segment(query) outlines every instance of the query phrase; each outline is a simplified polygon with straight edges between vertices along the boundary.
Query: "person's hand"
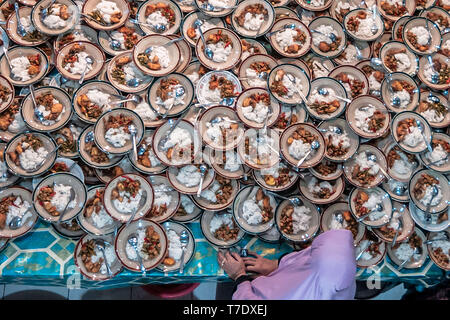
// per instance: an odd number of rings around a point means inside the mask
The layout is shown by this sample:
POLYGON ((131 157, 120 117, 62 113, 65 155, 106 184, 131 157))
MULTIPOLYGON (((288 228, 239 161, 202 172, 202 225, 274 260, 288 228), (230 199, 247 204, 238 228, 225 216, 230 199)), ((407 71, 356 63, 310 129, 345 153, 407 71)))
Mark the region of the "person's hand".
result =
POLYGON ((228 275, 231 279, 236 280, 241 276, 246 275, 245 266, 243 259, 236 253, 234 252, 231 253, 227 251, 224 256, 220 251, 217 255, 217 258, 219 265, 228 275))
POLYGON ((244 261, 246 268, 246 270, 258 273, 261 275, 267 275, 269 274, 278 268, 278 261, 276 260, 272 260, 264 258, 259 255, 255 252, 248 252, 249 255, 252 255, 256 257, 256 258, 251 257, 247 257, 242 260, 244 261))

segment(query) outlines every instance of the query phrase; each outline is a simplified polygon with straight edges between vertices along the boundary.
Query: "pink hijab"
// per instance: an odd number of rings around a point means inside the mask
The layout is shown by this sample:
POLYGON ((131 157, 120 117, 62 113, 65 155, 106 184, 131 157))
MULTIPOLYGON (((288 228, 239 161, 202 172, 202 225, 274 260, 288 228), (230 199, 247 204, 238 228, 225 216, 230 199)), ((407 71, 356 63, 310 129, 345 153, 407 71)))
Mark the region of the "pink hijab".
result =
POLYGON ((330 230, 320 235, 314 239, 311 246, 301 251, 288 254, 282 258, 277 269, 267 276, 260 276, 252 281, 246 281, 239 284, 233 296, 233 300, 251 300, 255 299, 280 300, 310 300, 353 299, 356 291, 356 284, 355 280, 356 266, 352 233, 347 230, 330 230))

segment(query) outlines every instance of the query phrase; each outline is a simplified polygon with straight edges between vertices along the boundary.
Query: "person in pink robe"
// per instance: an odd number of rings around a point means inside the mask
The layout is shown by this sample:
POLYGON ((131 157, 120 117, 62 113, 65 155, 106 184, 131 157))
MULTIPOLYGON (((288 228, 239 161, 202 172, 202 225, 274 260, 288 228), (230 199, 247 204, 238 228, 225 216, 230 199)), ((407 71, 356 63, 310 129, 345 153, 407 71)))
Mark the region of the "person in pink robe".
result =
POLYGON ((347 230, 330 230, 321 234, 314 239, 311 246, 301 251, 289 253, 283 256, 278 260, 270 260, 262 257, 253 252, 248 253, 254 257, 241 258, 237 253, 218 253, 218 262, 236 284, 232 300, 321 300, 354 299, 356 288, 356 265, 352 233, 347 230), (256 278, 246 275, 247 270, 259 274, 256 278))

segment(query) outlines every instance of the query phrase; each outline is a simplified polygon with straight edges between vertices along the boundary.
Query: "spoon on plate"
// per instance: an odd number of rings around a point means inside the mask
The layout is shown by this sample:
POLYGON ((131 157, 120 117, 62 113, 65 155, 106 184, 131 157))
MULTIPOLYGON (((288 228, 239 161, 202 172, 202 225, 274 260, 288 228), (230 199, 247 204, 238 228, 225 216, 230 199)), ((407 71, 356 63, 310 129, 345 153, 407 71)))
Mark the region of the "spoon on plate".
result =
POLYGON ((143 264, 142 258, 138 249, 138 241, 136 233, 132 233, 134 234, 131 234, 127 241, 135 251, 137 256, 138 262, 140 266, 141 271, 145 276, 146 270, 143 264))
POLYGON ((86 65, 83 71, 82 76, 79 81, 79 84, 82 84, 84 80, 88 67, 88 65, 92 65, 94 61, 94 58, 91 56, 87 56, 85 57, 86 65))
POLYGON ((199 19, 196 19, 193 24, 194 26, 199 32, 204 48, 204 53, 207 58, 211 60, 213 59, 214 53, 211 48, 207 47, 203 32, 201 29, 202 24, 203 26, 203 21, 199 19))
POLYGON ((301 205, 303 203, 301 199, 299 197, 295 196, 289 197, 285 197, 273 192, 268 191, 264 191, 267 193, 274 196, 275 197, 277 197, 283 200, 288 200, 292 205, 296 206, 296 207, 301 205))
POLYGON ((15 1, 14 6, 17 23, 16 31, 22 38, 26 36, 28 32, 27 32, 25 28, 22 24, 20 20, 19 9, 18 3, 16 2, 15 1))
POLYGON ((430 143, 426 138, 424 132, 424 127, 421 121, 417 119, 416 120, 416 124, 421 133, 422 136, 427 147, 429 152, 432 153, 433 151, 433 149, 430 143))
POLYGON ((138 204, 133 211, 133 212, 128 220, 125 225, 126 228, 134 219, 136 215, 136 214, 142 207, 145 203, 147 199, 147 191, 144 190, 140 200, 138 204))
POLYGON ((285 25, 281 28, 271 32, 268 33, 264 36, 268 37, 272 36, 272 35, 285 30, 288 29, 292 29, 292 30, 296 28, 297 27, 296 25, 292 23, 293 24, 287 24, 285 25))
MULTIPOLYGON (((329 94, 329 91, 325 88, 323 87, 318 89, 318 93, 325 96, 329 94)), ((333 96, 337 98, 338 98, 338 99, 348 103, 351 103, 351 100, 346 98, 341 97, 336 95, 333 96)))
MULTIPOLYGON (((184 39, 183 35, 182 37, 177 38, 169 41, 161 46, 162 47, 167 47, 173 44, 174 43, 178 42, 184 39)), ((145 54, 150 55, 153 50, 153 46, 146 48, 144 52, 145 54)))
POLYGON ((320 142, 319 144, 318 140, 314 140, 311 144, 310 150, 305 154, 305 156, 298 161, 297 166, 298 167, 303 163, 313 150, 315 150, 319 148, 320 146, 320 142))
POLYGON ((11 79, 18 81, 20 80, 16 75, 12 73, 12 68, 11 61, 7 52, 6 48, 3 46, 2 45, 2 49, 4 53, 5 57, 7 61, 10 72, 10 75, 11 79))
POLYGON ((181 275, 184 271, 184 267, 185 263, 184 258, 186 250, 186 248, 189 242, 189 235, 187 231, 185 230, 183 230, 180 235, 180 239, 182 251, 182 254, 180 260, 180 268, 179 272, 181 275))
POLYGON ((104 30, 107 35, 109 38, 111 42, 110 43, 110 48, 114 50, 115 51, 120 51, 121 49, 121 43, 117 40, 114 38, 113 37, 109 30, 104 30))
POLYGON ((73 186, 70 190, 70 196, 69 200, 66 204, 64 209, 60 215, 57 221, 58 226, 61 222, 67 210, 69 204, 73 201, 74 201, 76 195, 73 186))
POLYGON ((109 263, 108 263, 105 251, 105 242, 101 239, 96 239, 95 242, 96 248, 102 253, 104 261, 104 263, 106 267, 108 276, 111 277, 112 277, 112 273, 110 269, 109 263))
POLYGON ((431 215, 430 211, 431 205, 434 199, 438 194, 439 193, 439 189, 435 186, 437 185, 433 185, 432 188, 431 198, 427 205, 426 210, 424 213, 425 215, 425 220, 428 224, 431 220, 431 215))
MULTIPOLYGON (((201 8, 207 11, 216 11, 216 8, 216 7, 212 5, 208 3, 203 3, 201 8)), ((217 11, 221 11, 226 10, 233 9, 239 6, 236 5, 235 6, 217 7, 218 10, 217 11)))
POLYGON ((313 29, 310 29, 311 32, 323 35, 324 36, 329 38, 332 42, 336 42, 337 37, 336 36, 334 33, 329 33, 331 34, 327 35, 323 33, 313 29))
POLYGON ((397 269, 398 271, 402 270, 404 266, 405 266, 407 262, 411 260, 411 257, 412 259, 417 252, 418 254, 418 249, 419 248, 415 247, 412 254, 399 265, 397 269))
POLYGON ((49 4, 44 8, 42 9, 41 14, 41 20, 43 21, 48 15, 48 11, 51 6, 57 1, 55 0, 51 0, 49 4))
POLYGON ((201 164, 199 168, 201 176, 201 177, 198 190, 197 193, 197 197, 200 197, 205 174, 206 174, 207 170, 208 169, 206 165, 202 164, 201 164))
POLYGON ((14 216, 8 225, 9 229, 13 230, 17 230, 18 229, 22 226, 26 219, 24 219, 24 218, 28 212, 32 209, 32 206, 30 206, 23 214, 22 216, 14 216))
POLYGON ((367 218, 371 213, 375 212, 379 212, 383 211, 383 206, 381 204, 377 204, 375 208, 373 208, 370 212, 363 215, 358 218, 357 217, 357 222, 361 222, 367 218))
POLYGON ((42 166, 45 161, 54 153, 59 149, 61 145, 57 145, 57 147, 56 147, 47 154, 46 158, 43 159, 40 163, 36 165, 35 169, 25 169, 23 170, 29 173, 38 171, 42 166))
POLYGON ((135 160, 136 160, 137 162, 138 158, 136 143, 136 139, 137 129, 135 125, 134 124, 130 124, 128 127, 128 129, 132 137, 133 151, 133 155, 135 160))

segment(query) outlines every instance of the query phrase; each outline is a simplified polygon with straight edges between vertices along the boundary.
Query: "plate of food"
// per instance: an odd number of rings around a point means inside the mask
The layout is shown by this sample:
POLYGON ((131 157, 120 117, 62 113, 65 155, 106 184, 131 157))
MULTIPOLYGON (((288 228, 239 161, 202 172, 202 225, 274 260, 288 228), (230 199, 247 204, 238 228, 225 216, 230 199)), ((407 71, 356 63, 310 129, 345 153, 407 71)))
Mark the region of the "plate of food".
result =
POLYGON ((414 173, 409 182, 409 192, 410 198, 414 203, 416 207, 431 214, 439 213, 447 210, 449 202, 448 200, 448 196, 450 192, 448 180, 444 175, 432 170, 424 169, 414 173))
POLYGON ((414 231, 415 227, 414 221, 411 217, 408 209, 406 204, 402 204, 398 202, 392 202, 393 208, 393 213, 388 223, 380 228, 372 229, 375 234, 381 239, 387 243, 391 243, 404 242, 411 236, 414 231))
POLYGON ((267 190, 276 192, 286 190, 293 186, 299 178, 291 168, 283 162, 280 162, 274 166, 270 168, 258 170, 253 171, 254 180, 258 184, 263 188, 267 190))
POLYGON ((57 147, 55 141, 50 137, 42 133, 26 131, 25 132, 17 135, 11 140, 8 143, 5 150, 5 163, 11 172, 18 176, 28 178, 39 176, 45 173, 48 169, 52 167, 56 159, 56 153, 57 147))
POLYGON ((96 144, 100 149, 108 154, 115 155, 123 155, 131 151, 134 145, 138 145, 141 141, 143 137, 145 128, 142 120, 136 113, 128 109, 122 108, 116 108, 105 113, 100 117, 94 127, 94 140, 96 144))
POLYGON ((103 236, 101 237, 93 235, 84 235, 78 242, 74 251, 74 262, 82 274, 89 279, 95 281, 103 281, 108 280, 116 276, 122 271, 123 267, 116 255, 114 248, 114 240, 112 236, 103 236))
POLYGON ((103 205, 108 214, 115 220, 125 224, 132 218, 131 222, 144 218, 153 207, 154 197, 154 193, 153 188, 149 181, 142 176, 137 174, 127 173, 113 179, 106 185, 103 198, 103 205))
POLYGON ((392 215, 392 203, 389 194, 380 188, 376 187, 371 189, 355 188, 352 190, 349 196, 350 209, 355 219, 356 219, 367 226, 374 228, 378 228, 384 226, 389 222, 392 215))
POLYGON ((103 205, 103 198, 105 189, 104 185, 98 185, 90 187, 87 194, 87 199, 85 207, 82 213, 77 216, 78 223, 83 230, 92 235, 98 236, 102 236, 110 234, 114 232, 117 227, 118 229, 119 223, 113 220, 108 214, 105 209, 103 205))
POLYGON ((410 236, 406 242, 398 243, 394 246, 388 246, 387 251, 390 259, 396 264, 400 267, 401 266, 406 269, 415 269, 419 268, 424 264, 426 259, 428 255, 427 247, 424 243, 426 240, 426 238, 422 231, 417 227, 412 235, 410 236))
POLYGON ((450 251, 449 231, 448 231, 437 232, 439 233, 434 232, 430 232, 427 237, 427 242, 428 255, 432 259, 434 263, 442 269, 448 271, 450 270, 450 254, 449 249, 450 251), (430 241, 432 243, 428 243, 430 241))
POLYGON ((316 206, 301 196, 291 196, 299 200, 299 202, 294 200, 295 204, 288 200, 284 200, 278 204, 275 214, 275 222, 282 236, 287 240, 295 243, 298 242, 305 242, 313 238, 319 229, 320 220, 320 216, 316 206))
POLYGON ((97 30, 113 30, 125 24, 130 14, 130 6, 126 0, 88 0, 84 2, 81 13, 85 21, 88 25, 97 30))
POLYGON ((62 172, 49 175, 40 181, 34 190, 32 196, 34 209, 43 220, 54 223, 65 222, 76 217, 83 209, 87 199, 87 192, 85 184, 77 177, 69 173, 62 172))
POLYGON ((40 48, 26 47, 21 47, 17 46, 8 49, 7 54, 3 54, 0 60, 0 64, 2 71, 2 75, 10 81, 15 86, 21 87, 36 83, 42 80, 48 72, 49 66, 49 62, 45 53, 40 48), (8 61, 6 55, 8 56, 10 63, 8 61))
POLYGON ((321 216, 320 223, 321 230, 325 232, 329 230, 344 229, 351 231, 355 244, 359 243, 359 241, 363 238, 365 231, 365 227, 363 223, 358 223, 351 213, 349 207, 348 203, 344 202, 335 202, 326 208, 321 216))
POLYGON ((33 206, 33 202, 31 192, 29 190, 19 186, 14 186, 0 191, 0 200, 1 204, 0 209, 0 238, 7 239, 16 238, 22 236, 31 230, 38 220, 38 216, 33 206))
POLYGON ((308 168, 313 167, 322 161, 325 154, 326 145, 325 140, 321 132, 311 124, 303 123, 299 123, 297 124, 293 124, 284 130, 280 138, 280 151, 283 156, 290 165, 300 168, 308 168))
POLYGON ((31 20, 34 27, 41 33, 50 36, 55 36, 68 31, 73 28, 78 21, 79 10, 75 3, 70 0, 60 0, 52 2, 51 0, 40 0, 33 8, 31 12, 31 20))
POLYGON ((148 0, 140 5, 137 15, 137 21, 140 27, 147 35, 156 34, 168 35, 177 33, 182 20, 182 13, 179 6, 176 2, 167 0, 148 0))
POLYGON ((95 177, 95 181, 98 181, 94 168, 97 169, 105 169, 113 167, 117 164, 122 160, 123 156, 118 156, 106 154, 106 153, 99 149, 94 140, 94 126, 89 126, 83 130, 78 139, 78 152, 82 161, 92 168, 92 172, 95 177))
POLYGON ((387 168, 387 163, 386 158, 382 151, 375 147, 367 144, 361 144, 355 155, 344 163, 344 175, 349 182, 357 187, 368 188, 372 188, 378 186, 385 178, 383 171, 386 172, 387 168))
POLYGON ((235 219, 231 213, 221 212, 204 211, 202 215, 200 224, 201 226, 201 230, 206 240, 216 247, 223 248, 229 248, 234 246, 242 239, 245 234, 244 230, 240 228, 235 219))
POLYGON ((165 230, 168 240, 168 246, 167 255, 160 265, 156 268, 162 272, 173 272, 180 269, 182 260, 185 268, 195 255, 196 247, 195 239, 190 229, 186 226, 180 223, 174 222, 166 222, 162 225, 165 230), (184 241, 187 236, 187 243, 184 248, 182 241, 184 241))
POLYGON ((115 249, 117 256, 123 265, 128 269, 132 271, 145 272, 150 270, 156 267, 163 261, 167 254, 168 246, 168 239, 165 230, 158 224, 150 220, 142 219, 142 220, 133 222, 126 226, 121 228, 118 233, 115 242, 115 249))
POLYGON ((153 205, 150 211, 147 215, 146 218, 156 222, 161 223, 169 219, 177 212, 180 205, 180 193, 170 185, 169 181, 166 176, 157 175, 147 177, 147 179, 151 184, 153 189, 154 195, 154 200, 153 205))

